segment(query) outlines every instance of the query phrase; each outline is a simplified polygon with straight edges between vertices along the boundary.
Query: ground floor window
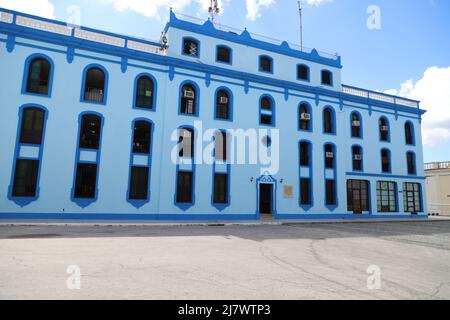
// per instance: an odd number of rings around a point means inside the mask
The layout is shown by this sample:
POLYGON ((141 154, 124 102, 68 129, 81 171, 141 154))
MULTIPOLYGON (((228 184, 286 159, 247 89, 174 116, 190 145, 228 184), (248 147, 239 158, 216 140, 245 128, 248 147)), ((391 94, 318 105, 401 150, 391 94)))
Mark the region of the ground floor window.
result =
POLYGON ((395 182, 377 181, 377 212, 397 212, 397 187, 395 182))
POLYGON ((364 180, 347 180, 347 199, 348 211, 356 213, 370 212, 369 206, 370 208, 369 201, 369 182, 364 180))
POLYGON ((146 200, 148 197, 148 187, 149 167, 144 167, 132 166, 131 169, 130 180, 130 184, 129 199, 136 200, 146 200))
POLYGON ((39 160, 17 159, 16 164, 14 178, 13 193, 11 194, 15 197, 33 197, 36 195, 39 160))
POLYGON ((85 198, 89 199, 95 198, 96 185, 97 179, 97 164, 93 164, 79 163, 77 167, 74 198, 85 198))
POLYGON ((422 212, 421 186, 417 183, 404 183, 403 187, 404 207, 404 211, 406 212, 415 213, 422 212))
POLYGON ((190 172, 179 171, 178 173, 177 180, 177 193, 176 197, 177 203, 192 203, 192 190, 193 174, 194 173, 190 172))
POLYGON ((214 175, 214 203, 220 204, 224 204, 227 203, 228 195, 228 174, 216 173, 214 175))
POLYGON ((300 181, 300 204, 303 205, 311 205, 311 179, 307 178, 301 178, 300 181))
POLYGON ((336 184, 335 180, 329 179, 327 179, 326 182, 326 205, 336 205, 336 184))

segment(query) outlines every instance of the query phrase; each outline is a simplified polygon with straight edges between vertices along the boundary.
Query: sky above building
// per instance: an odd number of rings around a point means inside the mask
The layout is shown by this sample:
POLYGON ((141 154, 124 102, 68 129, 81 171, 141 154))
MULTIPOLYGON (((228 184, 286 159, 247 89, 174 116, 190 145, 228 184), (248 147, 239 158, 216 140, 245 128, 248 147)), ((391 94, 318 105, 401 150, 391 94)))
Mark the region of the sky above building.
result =
MULTIPOLYGON (((421 108, 428 110, 424 117, 423 126, 424 157, 426 162, 450 160, 450 0, 302 0, 303 14, 303 42, 306 47, 341 55, 343 66, 342 83, 421 100, 421 108)), ((0 6, 37 15, 118 33, 157 40, 168 19, 169 9, 202 19, 208 18, 209 0, 0 0, 0 6)), ((241 29, 247 28, 250 32, 294 43, 300 43, 299 20, 297 0, 218 0, 222 11, 218 18, 219 23, 241 29)))

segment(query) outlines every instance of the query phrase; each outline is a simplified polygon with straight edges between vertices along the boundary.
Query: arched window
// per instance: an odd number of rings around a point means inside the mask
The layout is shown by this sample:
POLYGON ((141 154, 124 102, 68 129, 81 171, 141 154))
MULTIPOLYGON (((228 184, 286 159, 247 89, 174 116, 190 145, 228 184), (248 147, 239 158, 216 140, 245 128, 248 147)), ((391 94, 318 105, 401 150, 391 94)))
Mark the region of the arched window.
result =
POLYGON ((334 116, 333 112, 330 108, 326 108, 323 112, 323 132, 326 133, 331 134, 335 133, 334 120, 334 116))
POLYGON ((407 145, 414 145, 414 132, 412 124, 410 122, 406 122, 405 125, 405 140, 407 145))
POLYGON ((309 81, 310 78, 309 73, 309 67, 305 65, 297 65, 297 79, 302 80, 309 81))
POLYGON ((273 100, 269 97, 266 96, 261 98, 260 103, 260 124, 265 125, 269 125, 273 126, 275 124, 274 121, 274 105, 273 100))
POLYGON ((178 143, 179 157, 184 158, 193 158, 194 152, 194 133, 193 129, 189 128, 180 128, 179 131, 179 138, 178 143))
POLYGON ((181 108, 180 110, 181 114, 192 115, 196 115, 197 113, 197 95, 196 90, 194 86, 190 84, 187 84, 182 87, 181 98, 181 108))
POLYGON ((390 151, 387 149, 383 149, 381 152, 381 160, 382 172, 385 173, 390 173, 391 171, 391 158, 390 151))
POLYGON ((308 167, 311 166, 311 156, 312 158, 311 149, 311 145, 310 143, 305 141, 301 141, 299 146, 299 150, 300 166, 304 167, 308 167))
POLYGON ((101 119, 99 116, 92 114, 84 114, 81 120, 81 124, 79 140, 79 148, 86 149, 93 149, 97 150, 99 148, 101 129, 101 119))
POLYGON ((140 120, 134 123, 133 144, 133 153, 150 154, 151 126, 149 122, 140 120))
POLYGON ((325 167, 329 169, 333 169, 335 166, 335 149, 333 145, 331 144, 326 144, 324 149, 325 163, 325 167))
POLYGON ((307 131, 311 131, 311 117, 310 108, 308 104, 306 103, 301 103, 299 107, 299 129, 302 130, 307 131))
POLYGON ((385 117, 381 117, 379 121, 379 132, 380 140, 383 141, 389 142, 390 139, 389 126, 387 119, 385 117))
POLYGON ((219 62, 230 64, 232 63, 232 55, 231 50, 229 47, 223 46, 218 46, 217 49, 216 56, 216 60, 219 62))
POLYGON ((259 59, 259 71, 271 73, 273 73, 273 60, 271 57, 267 56, 260 56, 259 59))
POLYGON ((28 71, 26 88, 26 92, 31 93, 49 95, 49 89, 50 84, 51 66, 49 61, 41 57, 33 59, 30 63, 28 67, 28 71))
POLYGON ((193 38, 184 38, 183 41, 183 51, 182 51, 184 55, 188 55, 193 57, 197 57, 197 59, 200 55, 200 48, 198 40, 197 40, 193 38))
POLYGON ((323 85, 327 85, 332 86, 333 84, 333 77, 331 72, 327 70, 322 70, 321 75, 321 82, 323 85))
POLYGON ((230 120, 230 97, 228 93, 224 90, 219 90, 216 95, 216 110, 215 115, 216 119, 221 119, 230 120))
POLYGON ((361 126, 362 126, 361 119, 358 113, 354 112, 351 115, 351 136, 355 138, 360 138, 362 137, 362 133, 361 126))
POLYGON ((140 108, 153 109, 154 93, 154 83, 152 79, 148 76, 141 76, 137 81, 136 89, 136 93, 135 106, 136 107, 140 108))
POLYGON ((416 167, 415 154, 412 152, 407 152, 407 166, 408 174, 413 175, 417 174, 416 173, 416 167))
POLYGON ((20 143, 31 144, 41 144, 42 140, 45 111, 39 108, 30 107, 23 110, 21 127, 20 138, 20 143))
POLYGON ((104 71, 98 67, 93 67, 88 69, 85 75, 84 92, 84 100, 97 103, 105 103, 105 90, 106 76, 104 71))
POLYGON ((361 171, 363 170, 362 163, 362 148, 359 146, 353 146, 352 149, 352 157, 353 171, 361 171))

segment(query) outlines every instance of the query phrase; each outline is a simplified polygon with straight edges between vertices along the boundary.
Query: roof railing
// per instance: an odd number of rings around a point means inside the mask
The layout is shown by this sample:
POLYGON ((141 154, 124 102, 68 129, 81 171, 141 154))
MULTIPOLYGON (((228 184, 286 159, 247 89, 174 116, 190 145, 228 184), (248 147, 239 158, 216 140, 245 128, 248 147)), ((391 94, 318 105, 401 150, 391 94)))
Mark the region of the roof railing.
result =
POLYGON ((450 169, 450 161, 445 161, 447 162, 438 162, 426 163, 424 166, 425 171, 433 170, 450 169))
POLYGON ((0 22, 52 33, 82 40, 86 40, 94 42, 122 48, 126 48, 138 51, 162 55, 166 55, 166 52, 158 42, 150 40, 111 33, 107 32, 48 19, 14 11, 0 8, 0 22))
POLYGON ((342 85, 342 91, 343 93, 368 99, 371 99, 383 102, 391 103, 397 105, 416 108, 420 108, 419 107, 420 102, 415 100, 399 97, 379 92, 364 89, 346 85, 342 85))

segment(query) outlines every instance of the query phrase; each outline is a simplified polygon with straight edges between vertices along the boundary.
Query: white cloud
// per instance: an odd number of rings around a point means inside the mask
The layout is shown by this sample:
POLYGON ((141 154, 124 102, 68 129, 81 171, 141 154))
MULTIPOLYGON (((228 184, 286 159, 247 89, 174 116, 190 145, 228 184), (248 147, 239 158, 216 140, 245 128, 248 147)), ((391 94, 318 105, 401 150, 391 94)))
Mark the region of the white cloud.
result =
POLYGON ((450 67, 445 68, 433 67, 429 67, 425 72, 422 78, 415 83, 412 79, 405 82, 401 85, 400 89, 387 90, 386 93, 397 95, 421 101, 421 108, 428 111, 423 117, 423 141, 425 145, 432 146, 440 144, 450 139, 450 67))
POLYGON ((54 10, 54 5, 48 0, 0 0, 0 6, 7 9, 14 10, 43 17, 51 19, 55 19, 54 10))
POLYGON ((261 12, 262 8, 267 8, 275 4, 275 0, 247 0, 246 3, 247 12, 247 16, 246 16, 248 20, 255 21, 256 19, 261 17, 261 12))
POLYGON ((303 0, 309 5, 315 6, 317 7, 324 3, 334 1, 332 0, 303 0))
MULTIPOLYGON (((181 12, 188 7, 193 5, 197 6, 200 10, 197 14, 208 12, 208 9, 210 5, 210 0, 106 0, 113 3, 114 8, 118 11, 123 11, 130 10, 145 16, 159 19, 160 17, 159 13, 161 9, 168 10, 171 6, 174 11, 181 12)), ((218 2, 222 14, 225 5, 229 3, 230 0, 219 0, 218 2)))

